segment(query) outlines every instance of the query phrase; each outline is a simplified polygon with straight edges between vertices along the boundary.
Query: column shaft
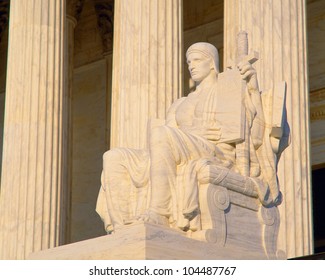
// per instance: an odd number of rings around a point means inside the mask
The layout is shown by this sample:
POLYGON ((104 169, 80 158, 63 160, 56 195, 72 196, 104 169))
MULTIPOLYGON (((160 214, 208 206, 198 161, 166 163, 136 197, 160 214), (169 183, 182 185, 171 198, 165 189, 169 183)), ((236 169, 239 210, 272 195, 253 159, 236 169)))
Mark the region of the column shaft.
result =
POLYGON ((113 63, 112 106, 111 147, 143 148, 146 144, 146 134, 148 118, 165 118, 166 111, 175 99, 179 98, 182 91, 182 15, 182 0, 144 0, 140 1, 128 0, 115 0, 113 63))
POLYGON ((8 67, 5 112, 3 156, 0 207, 0 258, 9 259, 24 259, 32 252, 56 246, 63 242, 62 212, 63 150, 66 131, 66 100, 64 94, 64 67, 63 63, 65 6, 65 0, 24 0, 11 0, 10 5, 10 13, 8 67))
POLYGON ((241 30, 248 32, 249 48, 259 52, 260 58, 255 66, 258 73, 260 88, 266 90, 272 87, 275 82, 287 81, 287 97, 286 101, 287 115, 291 136, 291 143, 282 156, 278 168, 280 188, 284 196, 284 200, 279 207, 281 219, 278 248, 287 252, 288 258, 312 253, 313 238, 312 231, 311 208, 310 163, 309 120, 308 79, 307 73, 306 24, 306 0, 269 0, 265 1, 253 0, 226 0, 225 5, 225 61, 225 65, 229 64, 228 60, 236 57, 236 34, 241 30))

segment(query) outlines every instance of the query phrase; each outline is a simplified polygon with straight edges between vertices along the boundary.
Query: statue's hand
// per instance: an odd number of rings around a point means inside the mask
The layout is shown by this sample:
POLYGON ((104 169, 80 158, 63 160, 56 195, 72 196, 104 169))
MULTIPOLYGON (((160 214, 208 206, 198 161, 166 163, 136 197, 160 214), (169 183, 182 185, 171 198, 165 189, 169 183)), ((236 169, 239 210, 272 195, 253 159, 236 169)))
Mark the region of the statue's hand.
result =
POLYGON ((184 126, 180 127, 180 129, 187 133, 189 133, 195 135, 200 136, 206 139, 215 143, 221 138, 221 134, 220 127, 215 124, 215 122, 212 122, 208 124, 202 124, 201 122, 201 126, 196 125, 194 126, 184 126))
POLYGON ((259 91, 258 86, 256 70, 253 67, 248 61, 241 61, 237 66, 237 67, 239 71, 242 76, 242 79, 246 81, 248 90, 250 93, 257 92, 259 91))
POLYGON ((207 129, 206 127, 203 133, 203 137, 215 143, 217 143, 221 138, 221 134, 220 127, 208 127, 207 129))

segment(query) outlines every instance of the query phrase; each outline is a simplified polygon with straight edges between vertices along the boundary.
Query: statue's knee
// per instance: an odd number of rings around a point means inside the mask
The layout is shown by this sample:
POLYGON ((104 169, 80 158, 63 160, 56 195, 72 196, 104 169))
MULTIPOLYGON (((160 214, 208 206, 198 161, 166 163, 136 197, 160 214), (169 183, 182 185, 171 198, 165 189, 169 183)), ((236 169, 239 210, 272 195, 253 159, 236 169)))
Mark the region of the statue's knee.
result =
POLYGON ((112 149, 104 153, 103 158, 103 162, 105 163, 114 162, 116 162, 114 163, 119 162, 123 160, 122 155, 117 149, 112 149))
POLYGON ((166 127, 162 126, 160 126, 152 129, 151 132, 150 142, 153 144, 165 143, 169 141, 168 133, 167 132, 166 127))

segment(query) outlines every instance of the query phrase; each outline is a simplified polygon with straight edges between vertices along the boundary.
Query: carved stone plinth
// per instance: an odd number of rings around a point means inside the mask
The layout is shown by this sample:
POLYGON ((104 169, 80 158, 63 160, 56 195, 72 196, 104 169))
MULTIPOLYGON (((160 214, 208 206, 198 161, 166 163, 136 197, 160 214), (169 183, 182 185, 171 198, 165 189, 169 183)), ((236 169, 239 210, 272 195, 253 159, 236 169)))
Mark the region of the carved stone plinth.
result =
POLYGON ((128 260, 137 259, 141 260, 148 259, 266 259, 267 257, 263 251, 252 248, 245 248, 240 244, 236 247, 228 245, 224 247, 206 242, 196 240, 186 237, 185 233, 157 225, 142 223, 128 225, 119 230, 114 234, 92 239, 71 244, 47 250, 34 253, 29 256, 29 259, 99 259, 128 260))

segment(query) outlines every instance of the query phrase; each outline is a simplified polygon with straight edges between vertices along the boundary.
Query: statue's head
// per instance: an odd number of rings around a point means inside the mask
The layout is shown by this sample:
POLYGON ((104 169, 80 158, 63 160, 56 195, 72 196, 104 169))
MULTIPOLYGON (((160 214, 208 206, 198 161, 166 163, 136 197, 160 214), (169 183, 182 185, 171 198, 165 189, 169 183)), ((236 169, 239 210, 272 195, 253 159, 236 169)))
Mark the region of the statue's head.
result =
POLYGON ((197 82, 202 80, 213 71, 215 74, 219 74, 219 57, 217 48, 211 44, 203 42, 199 42, 192 45, 187 49, 186 55, 188 66, 192 79, 197 82))

